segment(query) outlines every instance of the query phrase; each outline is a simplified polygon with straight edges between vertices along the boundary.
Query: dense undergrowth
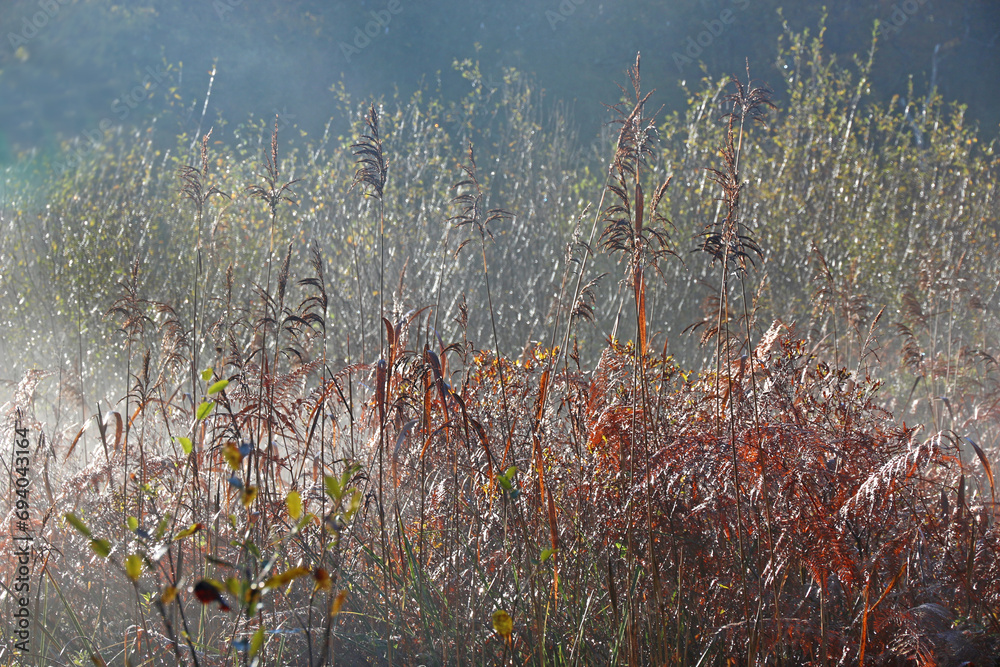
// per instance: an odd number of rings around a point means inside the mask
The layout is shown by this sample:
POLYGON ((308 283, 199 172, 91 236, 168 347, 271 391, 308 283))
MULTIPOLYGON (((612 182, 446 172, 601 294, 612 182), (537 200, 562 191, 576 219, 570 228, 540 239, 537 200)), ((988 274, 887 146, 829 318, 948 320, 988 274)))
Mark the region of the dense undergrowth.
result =
MULTIPOLYGON (((557 110, 542 111, 531 85, 515 71, 490 90, 472 63, 461 64, 473 92, 452 106, 420 97, 395 107, 343 105, 358 120, 353 137, 284 143, 290 128, 247 125, 217 144, 208 133, 161 152, 152 129, 120 133, 53 166, 39 161, 8 177, 2 219, 5 355, 18 374, 4 418, 32 432, 33 640, 27 664, 953 664, 995 654, 1000 633, 1000 568, 991 466, 997 430, 997 203, 995 146, 932 94, 879 109, 866 103, 868 59, 848 67, 826 60, 820 40, 791 34, 779 65, 791 102, 779 111, 749 74, 692 92, 688 112, 662 117, 640 85, 638 58, 605 138, 586 150, 557 110)), ((10 546, 14 501, 0 537, 10 546)), ((12 660, 13 636, 5 633, 2 660, 12 660)))

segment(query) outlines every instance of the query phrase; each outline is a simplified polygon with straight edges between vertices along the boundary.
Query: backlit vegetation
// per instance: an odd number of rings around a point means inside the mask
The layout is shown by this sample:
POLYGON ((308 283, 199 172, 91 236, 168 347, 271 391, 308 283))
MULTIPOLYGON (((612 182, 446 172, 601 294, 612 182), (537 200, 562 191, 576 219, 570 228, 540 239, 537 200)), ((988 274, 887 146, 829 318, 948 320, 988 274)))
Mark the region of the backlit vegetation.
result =
POLYGON ((302 138, 278 119, 159 146, 152 127, 119 131, 66 170, 39 160, 6 175, 2 246, 3 322, 10 368, 43 368, 14 379, 4 417, 43 435, 34 454, 36 664, 559 664, 981 664, 1000 647, 1000 567, 992 461, 998 432, 997 201, 995 145, 933 94, 874 107, 867 99, 870 56, 847 66, 827 59, 820 38, 789 34, 778 65, 783 108, 751 69, 728 81, 702 81, 683 113, 665 115, 642 85, 637 57, 605 135, 588 147, 516 70, 491 90, 472 63, 457 63, 474 87, 465 99, 357 104, 343 95, 340 112, 356 120, 350 137, 302 138))

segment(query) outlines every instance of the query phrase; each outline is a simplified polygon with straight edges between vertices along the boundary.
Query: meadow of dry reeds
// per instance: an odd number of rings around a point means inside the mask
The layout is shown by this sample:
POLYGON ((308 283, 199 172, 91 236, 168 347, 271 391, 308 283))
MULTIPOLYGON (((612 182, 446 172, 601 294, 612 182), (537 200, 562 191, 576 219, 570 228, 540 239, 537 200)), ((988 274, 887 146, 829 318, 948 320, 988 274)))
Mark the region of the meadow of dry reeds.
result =
MULTIPOLYGON (((16 425, 31 433, 31 650, 24 654, 0 624, 0 664, 63 665, 985 665, 1000 653, 1000 543, 992 468, 999 434, 997 146, 933 95, 877 107, 867 100, 869 57, 846 67, 826 58, 820 36, 788 35, 773 93, 750 70, 691 92, 688 111, 664 116, 642 84, 637 57, 604 137, 586 150, 560 108, 543 108, 529 82, 512 70, 495 90, 485 87, 474 62, 457 65, 475 86, 466 99, 357 105, 342 95, 342 112, 355 120, 349 137, 295 138, 280 120, 179 139, 165 151, 149 131, 119 132, 72 169, 53 171, 41 158, 6 176, 2 244, 6 379, 4 452, 16 425)), ((16 515, 12 494, 0 533, 0 602, 12 613, 10 541, 16 515)))

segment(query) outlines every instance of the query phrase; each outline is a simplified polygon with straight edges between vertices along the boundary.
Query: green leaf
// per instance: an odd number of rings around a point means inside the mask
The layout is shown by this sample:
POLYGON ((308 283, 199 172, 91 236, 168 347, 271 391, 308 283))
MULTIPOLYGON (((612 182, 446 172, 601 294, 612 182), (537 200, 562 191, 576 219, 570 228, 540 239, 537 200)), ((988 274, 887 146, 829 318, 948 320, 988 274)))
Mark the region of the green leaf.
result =
POLYGON ((504 640, 509 642, 512 633, 513 627, 512 617, 505 610, 496 610, 492 615, 492 624, 494 629, 504 640))
POLYGON ((350 522, 360 507, 361 503, 361 492, 354 488, 351 498, 349 506, 347 510, 344 514, 346 522, 350 522))
POLYGON ((103 558, 107 558, 110 554, 111 549, 111 545, 107 540, 99 539, 92 539, 90 545, 95 553, 103 558))
POLYGON ((235 577, 230 577, 225 580, 225 586, 229 593, 241 601, 244 596, 244 590, 245 586, 242 581, 242 580, 235 577))
POLYGON ((289 492, 286 501, 289 515, 293 520, 297 520, 302 516, 303 507, 301 497, 298 492, 293 490, 289 492))
POLYGON ((344 472, 341 478, 341 487, 345 489, 350 480, 357 472, 360 468, 355 464, 354 464, 347 467, 344 472))
POLYGON ((339 481, 335 476, 325 475, 324 478, 326 492, 334 501, 339 503, 343 495, 343 490, 339 481))
POLYGON ((212 369, 205 369, 201 374, 201 376, 202 380, 206 382, 210 380, 212 376, 213 372, 212 369))
POLYGON ((517 466, 510 466, 504 473, 497 477, 498 480, 501 486, 504 490, 509 492, 513 490, 513 485, 512 480, 514 476, 518 471, 517 466))
POLYGON ((207 401, 200 404, 197 410, 196 417, 199 420, 203 420, 214 409, 215 405, 215 401, 207 401))
POLYGON ((292 581, 297 578, 309 575, 311 572, 307 567, 299 566, 286 571, 282 573, 269 578, 264 585, 264 589, 281 588, 286 586, 292 581))
POLYGON ((239 470, 243 458, 238 447, 231 443, 224 445, 222 452, 224 458, 233 470, 239 470))
POLYGON ((260 627, 254 634, 251 640, 250 647, 250 658, 254 657, 261 649, 263 645, 265 634, 264 628, 260 627))
POLYGON ((178 541, 183 539, 193 534, 202 528, 203 528, 203 524, 199 523, 196 523, 183 530, 175 536, 174 541, 178 541))
POLYGON ((67 513, 65 516, 66 521, 71 524, 74 528, 86 537, 91 537, 91 532, 81 520, 71 513, 67 513))
POLYGON ((209 395, 213 395, 220 392, 226 388, 229 384, 229 380, 221 380, 209 386, 208 393, 209 395))
POLYGON ((241 504, 247 509, 254 501, 258 495, 258 487, 254 485, 246 485, 241 492, 241 504))
POLYGON ((193 444, 190 438, 184 437, 175 438, 181 445, 185 455, 190 455, 193 449, 193 444))
POLYGON ((131 554, 125 560, 126 575, 133 581, 136 581, 140 577, 142 568, 142 559, 139 555, 131 554))

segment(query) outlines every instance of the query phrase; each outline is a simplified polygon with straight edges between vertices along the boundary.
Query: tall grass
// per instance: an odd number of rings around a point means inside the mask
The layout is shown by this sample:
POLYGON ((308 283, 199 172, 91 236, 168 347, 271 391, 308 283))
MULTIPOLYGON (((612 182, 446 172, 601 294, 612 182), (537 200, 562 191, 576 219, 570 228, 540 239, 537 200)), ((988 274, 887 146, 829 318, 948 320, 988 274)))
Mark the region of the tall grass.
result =
POLYGON ((790 35, 779 67, 790 102, 763 126, 752 122, 771 106, 763 88, 748 80, 706 81, 685 113, 659 118, 641 87, 638 58, 609 132, 585 150, 557 110, 539 108, 530 82, 509 71, 501 90, 476 87, 466 100, 341 104, 355 124, 351 137, 278 145, 278 126, 247 125, 192 156, 188 137, 163 153, 146 134, 125 135, 36 194, 19 189, 3 209, 6 325, 25 350, 19 371, 44 344, 87 370, 52 388, 42 373, 25 373, 4 409, 7 426, 20 416, 39 440, 35 508, 36 664, 506 664, 930 664, 947 650, 972 662, 996 654, 1000 624, 992 461, 997 433, 994 287, 995 147, 932 97, 921 114, 863 104, 870 59, 845 68, 824 58, 821 35, 790 35), (578 224, 592 201, 595 229, 584 243, 578 224), (482 166, 453 158, 474 140, 482 166), (100 342, 117 328, 126 355, 100 342), (477 242, 477 259, 457 251, 477 242))

